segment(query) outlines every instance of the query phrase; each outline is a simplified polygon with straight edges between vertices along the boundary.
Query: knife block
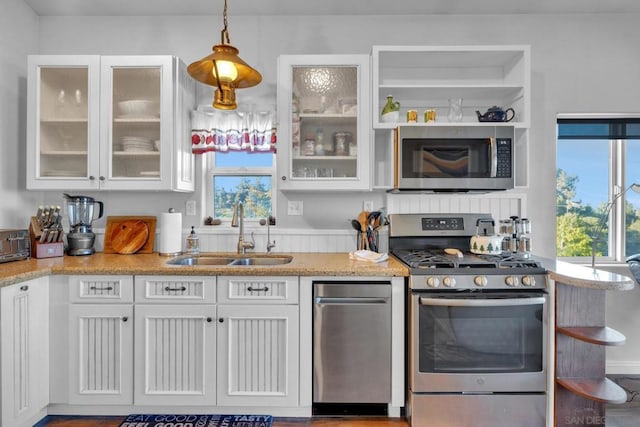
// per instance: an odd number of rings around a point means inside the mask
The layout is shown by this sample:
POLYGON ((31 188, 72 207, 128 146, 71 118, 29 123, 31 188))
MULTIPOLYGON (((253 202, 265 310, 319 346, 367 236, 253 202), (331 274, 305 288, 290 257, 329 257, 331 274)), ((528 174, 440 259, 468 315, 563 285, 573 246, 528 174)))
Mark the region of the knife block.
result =
POLYGON ((43 230, 41 229, 35 216, 31 218, 29 229, 31 244, 31 256, 38 259, 43 258, 60 257, 64 256, 64 245, 63 241, 51 242, 46 243, 40 242, 43 230))

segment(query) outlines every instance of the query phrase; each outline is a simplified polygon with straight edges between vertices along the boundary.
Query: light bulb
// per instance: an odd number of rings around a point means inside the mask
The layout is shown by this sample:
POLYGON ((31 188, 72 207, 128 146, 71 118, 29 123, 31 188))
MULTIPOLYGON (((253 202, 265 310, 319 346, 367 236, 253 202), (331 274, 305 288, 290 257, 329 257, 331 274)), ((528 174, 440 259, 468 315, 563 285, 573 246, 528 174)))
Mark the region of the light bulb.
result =
POLYGON ((237 78, 238 72, 236 68, 232 62, 226 61, 221 61, 219 60, 215 62, 216 66, 212 69, 212 73, 215 78, 216 71, 216 67, 219 74, 219 81, 232 82, 237 78))

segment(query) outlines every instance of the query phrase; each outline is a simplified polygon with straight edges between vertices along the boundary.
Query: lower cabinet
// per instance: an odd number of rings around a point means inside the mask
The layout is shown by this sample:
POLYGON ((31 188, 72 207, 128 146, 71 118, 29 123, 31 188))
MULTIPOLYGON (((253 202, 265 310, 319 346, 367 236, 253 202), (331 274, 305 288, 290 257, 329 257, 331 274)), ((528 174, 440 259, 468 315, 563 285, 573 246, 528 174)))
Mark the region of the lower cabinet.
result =
POLYGON ((165 305, 137 304, 135 310, 135 337, 134 352, 136 356, 135 367, 135 392, 134 403, 142 405, 205 405, 212 406, 216 404, 216 326, 214 305, 165 305))
MULTIPOLYGON (((58 362, 68 362, 68 403, 101 405, 132 404, 133 400, 133 315, 133 277, 125 275, 103 276, 85 275, 81 276, 69 276, 67 290, 68 348, 66 358, 57 350, 53 350, 58 362)), ((58 289, 52 306, 58 308, 58 289)), ((56 314, 51 319, 59 319, 56 314)))
POLYGON ((45 409, 49 401, 49 334, 47 326, 49 321, 49 294, 48 279, 44 277, 1 288, 0 297, 0 374, 2 379, 1 392, 1 426, 30 426, 36 421, 39 413, 45 409))
POLYGON ((66 371, 51 374, 54 405, 92 405, 161 406, 165 407, 200 406, 208 408, 238 406, 248 410, 252 407, 280 407, 295 408, 299 406, 299 326, 298 277, 187 276, 68 276, 68 294, 61 293, 59 285, 54 291, 52 331, 61 330, 59 340, 52 343, 54 361, 65 365, 66 371))
POLYGON ((293 305, 287 306, 242 306, 222 305, 218 307, 219 326, 218 353, 218 406, 298 406, 298 307, 293 305))
POLYGON ((131 404, 133 395, 133 354, 132 350, 133 336, 133 304, 71 304, 69 308, 69 367, 69 404, 131 404))

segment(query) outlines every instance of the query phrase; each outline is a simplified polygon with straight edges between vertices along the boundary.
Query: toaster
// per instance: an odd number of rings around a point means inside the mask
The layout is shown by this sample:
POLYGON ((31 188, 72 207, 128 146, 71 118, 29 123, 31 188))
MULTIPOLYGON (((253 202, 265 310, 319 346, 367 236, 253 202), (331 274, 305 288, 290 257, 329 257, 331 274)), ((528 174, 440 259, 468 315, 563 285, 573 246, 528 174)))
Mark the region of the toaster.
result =
POLYGON ((26 229, 0 229, 0 263, 18 260, 25 259, 30 257, 30 240, 29 231, 26 229))

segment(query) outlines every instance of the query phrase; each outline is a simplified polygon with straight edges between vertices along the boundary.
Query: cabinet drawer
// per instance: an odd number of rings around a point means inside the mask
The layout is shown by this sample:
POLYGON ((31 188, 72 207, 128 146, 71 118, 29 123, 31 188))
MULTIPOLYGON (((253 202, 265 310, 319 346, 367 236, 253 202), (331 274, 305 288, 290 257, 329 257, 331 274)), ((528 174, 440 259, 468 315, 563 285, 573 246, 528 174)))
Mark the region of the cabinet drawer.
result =
POLYGON ((221 303, 234 303, 245 304, 255 302, 261 304, 297 304, 298 300, 299 280, 297 276, 286 276, 281 277, 275 276, 220 276, 218 279, 218 301, 221 303))
POLYGON ((192 304, 197 303, 215 303, 216 298, 215 294, 216 280, 216 276, 135 276, 135 298, 136 302, 156 303, 169 303, 173 304, 186 303, 192 304))
POLYGON ((69 289, 70 295, 69 299, 71 303, 129 303, 133 302, 133 276, 107 275, 91 276, 93 275, 84 275, 80 276, 69 276, 69 289))

